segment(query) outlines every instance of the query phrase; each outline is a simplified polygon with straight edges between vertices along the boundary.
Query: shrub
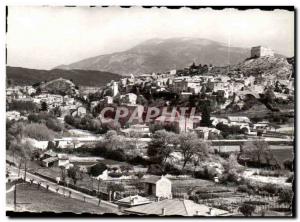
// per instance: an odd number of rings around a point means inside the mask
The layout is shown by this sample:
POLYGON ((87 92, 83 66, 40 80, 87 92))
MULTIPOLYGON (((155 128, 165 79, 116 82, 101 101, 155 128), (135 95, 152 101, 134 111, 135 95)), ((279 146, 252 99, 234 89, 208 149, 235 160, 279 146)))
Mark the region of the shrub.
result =
POLYGON ((51 130, 47 128, 44 124, 32 123, 33 124, 29 124, 24 127, 24 136, 36 139, 37 140, 43 141, 44 140, 53 140, 55 133, 51 130))
POLYGON ((265 170, 261 170, 257 173, 256 171, 253 175, 257 175, 269 177, 277 177, 284 176, 285 174, 285 172, 278 170, 273 171, 265 170))
POLYGON ((249 189, 247 185, 240 185, 239 187, 238 185, 237 191, 242 192, 248 192, 249 189))
POLYGON ((29 112, 36 112, 38 109, 38 107, 34 102, 30 101, 13 101, 9 106, 9 110, 15 110, 20 112, 24 111, 29 112))
POLYGON ((293 161, 289 159, 288 159, 283 162, 284 168, 288 170, 293 171, 293 161))
POLYGON ((89 174, 93 176, 98 176, 103 173, 103 170, 104 172, 107 168, 107 166, 105 164, 101 163, 97 163, 96 165, 92 166, 89 170, 89 174))
POLYGON ((139 164, 144 165, 148 165, 149 161, 148 161, 142 157, 140 156, 136 156, 132 158, 131 158, 128 162, 134 165, 141 165, 139 164))
POLYGON ((163 173, 162 167, 158 164, 151 164, 148 169, 147 172, 149 174, 158 175, 162 175, 163 173))
POLYGON ((195 172, 195 178, 204 179, 210 179, 210 180, 214 179, 214 178, 217 174, 217 172, 215 168, 213 167, 209 167, 205 166, 203 169, 195 172))
POLYGON ((264 191, 265 191, 269 193, 270 194, 277 194, 279 190, 275 184, 271 184, 269 183, 267 184, 260 188, 262 189, 259 190, 264 191))
POLYGON ((46 125, 48 128, 53 130, 54 131, 59 132, 63 130, 63 126, 62 125, 59 121, 59 120, 52 118, 47 120, 46 125))
POLYGON ((254 212, 256 207, 252 205, 248 204, 246 204, 244 203, 240 208, 239 206, 239 211, 245 216, 252 216, 253 212, 254 212))
POLYGON ((110 177, 114 178, 118 178, 122 176, 124 174, 116 172, 112 172, 108 174, 110 177))
POLYGON ((234 171, 230 171, 226 173, 223 173, 221 177, 220 178, 220 182, 225 184, 228 183, 237 183, 239 179, 239 178, 238 174, 234 171))
POLYGON ((293 173, 287 178, 286 182, 288 183, 292 183, 294 179, 294 174, 293 173))
POLYGON ((216 197, 214 194, 210 193, 199 193, 198 195, 198 199, 211 199, 216 197))
POLYGON ((251 201, 247 201, 243 202, 246 204, 257 205, 268 205, 268 203, 266 202, 253 200, 251 201))
POLYGON ((287 204, 289 205, 289 209, 290 209, 292 205, 293 195, 294 195, 292 189, 282 189, 280 193, 279 194, 278 203, 281 204, 287 204))
POLYGON ((170 164, 166 164, 165 169, 165 173, 167 173, 173 175, 180 175, 184 173, 185 172, 183 172, 177 168, 170 164))

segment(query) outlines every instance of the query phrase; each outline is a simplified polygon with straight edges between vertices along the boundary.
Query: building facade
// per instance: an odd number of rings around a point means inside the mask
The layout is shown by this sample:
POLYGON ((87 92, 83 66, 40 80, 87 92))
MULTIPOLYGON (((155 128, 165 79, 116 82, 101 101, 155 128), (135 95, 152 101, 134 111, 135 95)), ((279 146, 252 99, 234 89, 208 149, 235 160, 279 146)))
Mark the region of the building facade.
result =
POLYGON ((267 56, 274 56, 274 51, 271 49, 265 47, 259 46, 255 46, 257 47, 252 47, 251 50, 251 58, 257 58, 267 56))

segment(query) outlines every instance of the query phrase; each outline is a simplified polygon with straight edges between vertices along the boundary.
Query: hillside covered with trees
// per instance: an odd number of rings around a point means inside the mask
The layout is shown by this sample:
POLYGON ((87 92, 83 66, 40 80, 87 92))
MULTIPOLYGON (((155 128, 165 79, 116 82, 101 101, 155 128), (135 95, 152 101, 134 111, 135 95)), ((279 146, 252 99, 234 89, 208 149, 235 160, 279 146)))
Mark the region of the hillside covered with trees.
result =
POLYGON ((48 81, 53 80, 58 78, 71 79, 76 85, 85 86, 102 86, 111 81, 112 80, 119 80, 121 76, 117 74, 107 72, 84 70, 60 70, 62 69, 44 70, 30 69, 18 67, 14 67, 6 66, 7 80, 8 84, 23 85, 32 85, 39 82, 44 81, 48 81))

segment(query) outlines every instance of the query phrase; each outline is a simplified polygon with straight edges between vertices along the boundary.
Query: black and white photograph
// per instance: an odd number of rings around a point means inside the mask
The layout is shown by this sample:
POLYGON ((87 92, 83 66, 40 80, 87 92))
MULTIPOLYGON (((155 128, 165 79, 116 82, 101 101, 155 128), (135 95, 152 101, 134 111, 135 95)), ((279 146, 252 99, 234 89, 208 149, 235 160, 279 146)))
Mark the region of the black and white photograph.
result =
POLYGON ((295 35, 295 8, 291 6, 246 8, 240 7, 151 7, 133 6, 129 7, 111 6, 15 6, 6 6, 6 54, 5 81, 6 115, 5 156, 6 216, 27 214, 38 216, 47 213, 75 215, 124 217, 184 217, 293 218, 296 214, 296 159, 296 126, 295 35))

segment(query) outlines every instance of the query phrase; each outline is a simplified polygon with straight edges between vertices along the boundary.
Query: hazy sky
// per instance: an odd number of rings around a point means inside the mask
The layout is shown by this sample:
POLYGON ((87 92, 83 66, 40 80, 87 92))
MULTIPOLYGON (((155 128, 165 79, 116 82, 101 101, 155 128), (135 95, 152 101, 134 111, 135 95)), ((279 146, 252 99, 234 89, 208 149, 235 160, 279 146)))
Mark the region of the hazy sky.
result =
POLYGON ((145 40, 153 38, 192 37, 204 38, 229 43, 234 46, 249 47, 257 45, 265 45, 286 56, 294 56, 294 12, 280 10, 270 11, 251 10, 241 11, 235 9, 217 10, 208 9, 194 10, 187 8, 176 10, 164 9, 122 8, 117 7, 103 8, 75 7, 25 7, 15 6, 8 9, 7 57, 7 65, 41 69, 49 69, 62 64, 68 64, 79 60, 98 55, 122 51, 136 45, 145 40))

